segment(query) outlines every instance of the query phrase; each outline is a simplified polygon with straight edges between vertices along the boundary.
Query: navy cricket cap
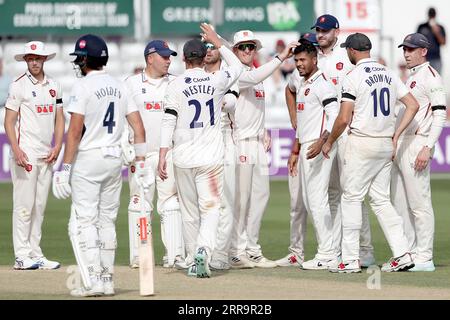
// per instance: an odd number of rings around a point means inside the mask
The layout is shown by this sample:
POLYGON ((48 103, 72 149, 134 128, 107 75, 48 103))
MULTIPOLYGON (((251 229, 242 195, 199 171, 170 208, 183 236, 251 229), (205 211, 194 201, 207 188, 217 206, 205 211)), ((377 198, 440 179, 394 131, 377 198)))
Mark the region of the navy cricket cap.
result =
POLYGON ((318 17, 314 26, 311 27, 311 29, 318 28, 325 30, 336 29, 340 28, 339 27, 339 23, 336 17, 333 16, 328 14, 325 14, 318 17))
POLYGON ((204 42, 201 41, 197 39, 193 39, 186 42, 183 48, 183 52, 185 59, 190 59, 201 58, 205 57, 207 53, 207 49, 204 42))
POLYGON ((403 42, 397 47, 399 48, 405 46, 403 47, 416 48, 428 48, 430 47, 430 43, 426 37, 422 34, 418 33, 414 33, 406 36, 403 42))
POLYGON ((303 39, 307 40, 308 41, 314 45, 318 45, 317 38, 315 33, 305 33, 301 35, 300 40, 303 39))
POLYGON ((149 42, 146 46, 144 50, 144 57, 145 57, 149 54, 155 53, 155 52, 164 57, 174 56, 178 55, 176 54, 178 53, 170 49, 167 42, 160 40, 154 40, 149 42))
POLYGON ((74 52, 70 53, 69 55, 83 56, 87 56, 99 58, 108 58, 108 49, 106 44, 104 40, 98 36, 90 34, 81 36, 76 42, 74 52))
POLYGON ((365 34, 359 33, 355 33, 348 36, 345 42, 340 45, 341 48, 352 48, 358 51, 367 51, 371 49, 372 45, 370 40, 365 34))

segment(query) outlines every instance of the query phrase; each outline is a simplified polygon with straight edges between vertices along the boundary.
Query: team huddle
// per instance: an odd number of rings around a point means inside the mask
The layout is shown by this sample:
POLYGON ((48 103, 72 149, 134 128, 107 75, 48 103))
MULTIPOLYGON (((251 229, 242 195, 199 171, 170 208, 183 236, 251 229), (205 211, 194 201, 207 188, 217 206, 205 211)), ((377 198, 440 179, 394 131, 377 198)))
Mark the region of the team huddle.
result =
POLYGON ((327 13, 317 18, 313 33, 304 34, 271 60, 257 68, 252 65, 261 43, 249 29, 235 32, 232 45, 222 39, 208 23, 200 24, 202 38, 187 41, 182 49, 186 71, 177 77, 168 73, 172 56, 178 55, 162 40, 152 40, 144 49, 145 70, 120 82, 102 70, 108 61, 108 48, 102 38, 84 34, 75 44, 73 63, 82 78, 73 86, 69 100, 64 108, 60 86, 45 75, 42 68, 45 61, 53 57, 41 42, 33 41, 26 44, 24 53, 15 57, 28 63, 28 71, 12 83, 6 106, 5 128, 12 147, 11 167, 14 194, 13 235, 17 270, 58 268, 60 263, 46 259, 39 246, 43 216, 52 177, 52 166, 62 147, 64 128, 63 108, 70 114, 62 170, 53 173, 53 193, 59 199, 72 198, 69 235, 82 279, 82 286, 71 291, 74 296, 114 295, 114 261, 117 244, 115 226, 122 183, 121 170, 123 163, 129 167, 130 201, 128 207, 130 256, 130 267, 140 267, 139 245, 143 227, 139 222, 144 214, 151 221, 155 192, 164 248, 163 267, 186 270, 188 276, 204 278, 216 270, 297 266, 307 270, 327 270, 338 273, 354 273, 375 263, 366 200, 376 215, 392 251, 392 258, 382 266, 382 271, 434 271, 433 256, 434 217, 430 187, 430 161, 434 146, 446 121, 446 98, 441 77, 426 60, 428 39, 419 33, 407 35, 401 45, 410 75, 405 85, 393 71, 370 58, 372 44, 366 34, 353 33, 343 42, 339 41, 339 21, 327 13), (291 202, 289 254, 275 262, 266 258, 258 242, 261 222, 269 200, 269 172, 266 154, 271 144, 265 125, 264 81, 289 58, 294 58, 296 68, 285 89, 286 103, 296 138, 288 161, 291 202), (317 252, 312 260, 304 261, 304 243, 308 213, 312 218, 317 240, 317 252))

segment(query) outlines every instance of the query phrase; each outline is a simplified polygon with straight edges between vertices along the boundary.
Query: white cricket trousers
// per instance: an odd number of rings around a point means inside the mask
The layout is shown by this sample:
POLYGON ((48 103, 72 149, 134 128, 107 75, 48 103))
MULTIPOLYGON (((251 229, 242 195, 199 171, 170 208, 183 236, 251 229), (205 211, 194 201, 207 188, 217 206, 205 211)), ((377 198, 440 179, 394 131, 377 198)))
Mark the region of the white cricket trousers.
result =
POLYGON ((263 137, 259 138, 249 138, 237 141, 237 148, 236 181, 234 218, 230 249, 230 255, 233 257, 242 255, 255 256, 257 257, 262 255, 261 247, 258 243, 260 230, 262 219, 268 203, 270 193, 269 172, 267 157, 263 143, 263 137))
POLYGON ((77 261, 79 265, 86 264, 93 273, 114 273, 114 267, 115 250, 117 246, 115 224, 120 203, 120 196, 122 184, 122 178, 121 174, 122 162, 121 157, 104 156, 100 148, 83 151, 79 151, 73 164, 71 177, 72 197, 72 207, 69 225, 69 232, 72 236, 76 235, 84 247, 77 249, 82 252, 81 256, 83 262, 77 261))
POLYGON ((14 159, 10 159, 11 174, 13 185, 13 242, 15 257, 22 259, 26 257, 35 258, 44 257, 40 245, 42 224, 52 178, 52 166, 44 162, 44 159, 33 160, 29 159, 32 166, 31 171, 27 172, 24 168, 19 166, 15 163, 14 159))
POLYGON ((344 187, 341 203, 343 228, 342 251, 342 259, 344 263, 359 259, 359 238, 362 221, 362 203, 366 194, 369 194, 369 202, 379 222, 395 258, 408 252, 407 240, 404 231, 402 218, 398 214, 391 203, 390 194, 390 177, 392 165, 392 156, 393 146, 391 138, 372 138, 349 135, 345 152, 343 169, 344 187))
POLYGON ((224 139, 225 151, 223 175, 223 195, 221 203, 221 208, 217 232, 217 235, 215 249, 213 254, 213 258, 225 263, 228 263, 229 257, 229 252, 233 222, 233 213, 235 201, 235 164, 236 146, 232 137, 231 132, 224 132, 224 139))
POLYGON ((174 165, 175 180, 177 187, 183 224, 183 234, 187 256, 187 260, 193 259, 199 247, 205 247, 209 258, 214 250, 217 236, 217 230, 221 207, 221 201, 223 194, 223 164, 216 165, 199 167, 193 168, 181 168, 174 165))
POLYGON ((307 212, 306 207, 303 201, 300 167, 300 160, 297 163, 297 176, 292 177, 289 173, 288 178, 288 184, 290 195, 290 244, 288 250, 304 260, 304 247, 307 225, 307 212))
POLYGON ((337 257, 333 247, 333 225, 329 206, 328 191, 332 164, 337 152, 335 144, 329 153, 330 160, 325 158, 321 152, 315 158, 307 160, 306 157, 309 148, 315 141, 302 144, 299 157, 302 189, 302 193, 303 201, 309 214, 311 215, 316 232, 316 238, 318 244, 316 258, 322 260, 331 260, 337 257))
MULTIPOLYGON (((348 137, 347 133, 342 135, 337 141, 337 154, 333 162, 330 176, 329 197, 330 208, 333 226, 333 245, 336 252, 337 256, 341 255, 342 229, 342 218, 341 201, 343 181, 343 174, 342 174, 344 162, 345 148, 348 137)), ((363 255, 368 254, 373 255, 374 250, 371 239, 371 232, 369 218, 369 212, 367 206, 362 202, 362 224, 360 236, 360 254, 363 255)))
POLYGON ((408 240, 408 249, 414 253, 413 257, 415 262, 423 263, 433 259, 434 221, 434 215, 431 198, 430 177, 430 161, 425 169, 421 171, 415 171, 414 164, 418 154, 426 143, 427 137, 419 135, 409 135, 400 137, 398 144, 398 149, 392 172, 391 189, 391 198, 396 209, 403 218, 405 233, 408 240))

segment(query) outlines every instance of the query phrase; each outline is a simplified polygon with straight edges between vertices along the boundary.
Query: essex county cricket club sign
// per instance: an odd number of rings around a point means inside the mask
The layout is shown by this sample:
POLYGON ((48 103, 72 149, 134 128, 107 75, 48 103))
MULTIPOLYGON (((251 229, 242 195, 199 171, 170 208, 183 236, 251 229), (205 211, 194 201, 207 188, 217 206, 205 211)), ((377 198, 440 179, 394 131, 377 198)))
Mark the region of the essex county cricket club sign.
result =
POLYGON ((132 36, 134 33, 134 14, 133 1, 105 0, 90 1, 84 0, 68 1, 70 0, 48 1, 42 0, 36 1, 14 0, 0 0, 0 35, 18 35, 22 34, 31 35, 43 35, 52 34, 67 35, 85 33, 99 33, 103 35, 128 35, 132 36))

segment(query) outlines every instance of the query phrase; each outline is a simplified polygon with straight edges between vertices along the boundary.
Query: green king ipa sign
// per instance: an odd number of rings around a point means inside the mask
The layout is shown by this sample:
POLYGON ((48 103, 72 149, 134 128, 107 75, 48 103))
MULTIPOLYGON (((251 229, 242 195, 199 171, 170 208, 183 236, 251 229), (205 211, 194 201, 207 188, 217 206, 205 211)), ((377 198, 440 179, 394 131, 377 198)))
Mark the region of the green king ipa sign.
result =
POLYGON ((314 0, 254 0, 250 1, 234 0, 223 0, 224 6, 222 20, 224 24, 221 25, 213 21, 214 13, 209 0, 192 0, 188 1, 180 0, 151 0, 151 33, 156 34, 183 35, 200 33, 199 24, 204 21, 211 22, 216 25, 219 33, 229 34, 241 29, 249 29, 255 31, 300 31, 304 32, 309 31, 314 22, 314 0))
POLYGON ((104 35, 128 35, 132 36, 134 33, 134 14, 133 1, 109 0, 79 0, 71 1, 67 0, 51 1, 40 0, 36 1, 16 0, 0 0, 0 34, 7 35, 30 34, 38 35, 49 34, 53 34, 68 35, 73 34, 78 35, 82 33, 98 33, 104 35))

